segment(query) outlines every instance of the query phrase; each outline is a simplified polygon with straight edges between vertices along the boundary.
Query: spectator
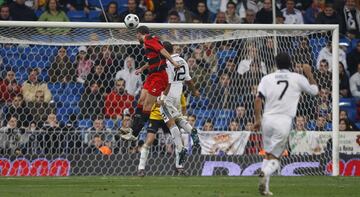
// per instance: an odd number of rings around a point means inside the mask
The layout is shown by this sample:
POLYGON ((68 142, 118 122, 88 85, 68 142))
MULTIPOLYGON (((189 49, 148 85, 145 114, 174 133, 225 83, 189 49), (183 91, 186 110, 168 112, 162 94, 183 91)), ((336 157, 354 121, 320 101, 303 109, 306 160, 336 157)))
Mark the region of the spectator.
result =
MULTIPOLYGON (((333 42, 329 41, 326 46, 321 49, 317 58, 317 62, 316 66, 318 70, 319 69, 320 63, 321 60, 326 59, 329 64, 329 71, 333 70, 332 69, 332 43, 333 42)), ((347 68, 346 55, 344 51, 343 50, 339 48, 339 61, 342 62, 345 68, 346 70, 347 68)))
POLYGON ((152 11, 148 10, 146 12, 145 10, 143 21, 145 23, 152 23, 156 22, 155 19, 155 15, 152 11))
POLYGON ((220 77, 222 73, 227 73, 232 80, 232 85, 235 86, 239 87, 240 85, 241 74, 237 73, 235 60, 230 58, 226 61, 225 66, 225 68, 221 70, 220 69, 219 75, 220 73, 220 77))
POLYGON ((85 135, 85 139, 89 144, 90 146, 92 143, 92 139, 97 135, 104 139, 105 143, 108 147, 111 147, 112 142, 114 141, 114 137, 110 130, 106 128, 105 129, 103 116, 99 115, 98 115, 93 122, 93 126, 87 130, 87 132, 85 135))
POLYGON ((46 4, 45 12, 41 14, 38 20, 41 21, 57 21, 68 22, 69 20, 69 19, 65 13, 64 11, 60 10, 60 8, 57 0, 48 0, 46 4))
POLYGON ((315 23, 318 24, 339 24, 341 20, 340 19, 339 15, 337 13, 334 9, 333 4, 326 4, 324 10, 321 12, 319 14, 316 19, 315 23))
POLYGON ((202 128, 202 131, 214 131, 214 129, 212 121, 209 119, 207 120, 206 120, 202 128))
POLYGON ((302 24, 304 23, 303 20, 302 12, 299 10, 295 8, 295 0, 287 0, 286 3, 286 8, 282 9, 281 12, 282 12, 285 19, 284 23, 287 24, 302 24))
POLYGON ((240 131, 239 123, 237 121, 233 120, 232 120, 229 125, 228 130, 229 131, 240 131))
POLYGON ((56 114, 52 113, 49 113, 46 122, 44 122, 42 129, 46 131, 58 131, 62 130, 62 129, 59 124, 57 119, 56 114))
POLYGON ((237 24, 241 23, 241 19, 240 18, 238 14, 237 16, 236 9, 236 4, 234 2, 230 1, 229 1, 226 6, 226 12, 225 10, 226 18, 226 22, 230 24, 237 24))
POLYGON ((320 61, 319 67, 318 69, 314 71, 314 78, 319 86, 319 87, 328 88, 332 87, 332 74, 329 70, 329 65, 327 61, 327 60, 324 59, 320 61))
POLYGON ((226 18, 225 12, 218 12, 216 15, 215 23, 218 24, 225 24, 227 23, 226 18))
POLYGON ((340 97, 346 98, 347 97, 351 97, 350 91, 349 78, 346 72, 342 63, 340 61, 339 64, 339 85, 340 97))
POLYGON ((118 62, 115 58, 115 54, 114 54, 112 46, 108 45, 105 45, 101 47, 101 50, 97 57, 97 59, 99 63, 97 65, 102 64, 100 65, 104 66, 104 71, 108 78, 114 78, 114 74, 115 74, 117 70, 118 62))
POLYGON ((100 92, 100 84, 94 82, 90 84, 90 85, 83 94, 79 103, 80 111, 80 119, 90 119, 98 115, 101 115, 103 111, 104 103, 103 95, 100 92))
POLYGON ((138 19, 142 19, 144 16, 144 11, 140 8, 138 6, 136 0, 128 0, 128 9, 120 14, 120 21, 124 21, 125 16, 131 13, 131 14, 135 14, 140 18, 138 19))
POLYGON ((314 126, 314 131, 328 131, 328 128, 326 126, 327 122, 326 117, 319 115, 316 120, 315 127, 314 126))
POLYGON ((105 16, 103 12, 100 16, 100 21, 103 22, 122 22, 121 19, 120 15, 118 13, 118 3, 114 1, 113 1, 108 4, 108 7, 105 14, 105 16))
POLYGON ((77 81, 81 83, 84 83, 87 76, 91 71, 93 64, 88 53, 87 52, 87 48, 84 46, 80 46, 78 49, 78 53, 77 55, 75 64, 77 68, 77 81))
POLYGON ((30 112, 33 118, 33 123, 34 121, 39 128, 40 128, 44 125, 43 124, 47 119, 49 114, 51 113, 55 113, 55 111, 53 105, 46 102, 45 101, 45 96, 44 91, 40 90, 37 90, 35 94, 35 101, 29 102, 28 105, 30 112))
POLYGON ((142 82, 141 80, 141 76, 135 74, 136 69, 135 68, 135 61, 133 57, 129 56, 126 58, 125 59, 125 63, 124 68, 116 73, 116 75, 115 80, 124 79, 126 83, 126 89, 127 93, 135 97, 135 96, 139 94, 142 82))
POLYGON ((72 63, 71 63, 69 58, 66 53, 66 49, 64 47, 60 47, 57 54, 54 59, 48 72, 50 78, 50 82, 55 83, 59 82, 60 83, 64 83, 75 82, 76 80, 76 69, 72 63))
POLYGON ((262 24, 271 24, 273 23, 272 8, 272 1, 270 0, 264 0, 263 4, 263 8, 256 13, 256 16, 255 23, 262 24))
POLYGON ((100 154, 107 155, 111 155, 112 153, 111 147, 107 146, 107 143, 105 143, 103 137, 97 134, 95 134, 92 138, 90 144, 90 148, 91 152, 89 153, 100 154))
POLYGON ((316 103, 317 108, 316 115, 317 113, 319 117, 320 116, 324 117, 328 120, 331 121, 331 116, 332 106, 330 96, 331 95, 329 89, 324 87, 321 87, 319 92, 319 96, 317 99, 317 103, 316 103))
POLYGON ((248 9, 246 11, 245 17, 242 22, 244 24, 254 24, 255 22, 256 12, 255 14, 254 10, 248 9))
POLYGON ((22 95, 21 94, 15 96, 12 101, 12 104, 4 109, 4 114, 5 118, 4 125, 6 125, 8 121, 9 121, 11 117, 15 117, 18 121, 19 126, 24 128, 28 127, 30 123, 32 120, 32 116, 30 113, 30 111, 25 102, 22 95))
POLYGON ((67 2, 66 6, 69 11, 83 11, 88 14, 90 11, 90 6, 88 2, 88 0, 67 0, 67 2))
POLYGON ((134 110, 132 106, 135 99, 135 98, 127 93, 125 89, 126 84, 125 80, 121 79, 120 79, 116 81, 116 84, 114 88, 105 98, 105 116, 109 118, 116 119, 121 119, 122 115, 127 111, 128 111, 132 114, 134 110))
POLYGON ((276 24, 285 24, 285 18, 282 12, 277 12, 276 15, 276 24))
POLYGON ((339 131, 353 131, 349 122, 347 119, 340 119, 339 124, 339 131))
POLYGON ((314 24, 316 23, 316 19, 321 11, 320 4, 318 1, 319 0, 312 0, 311 6, 310 6, 305 10, 304 17, 304 23, 307 24, 314 24))
POLYGON ((360 97, 360 62, 357 66, 358 69, 356 70, 359 71, 351 76, 349 81, 350 89, 352 96, 359 99, 360 97))
POLYGON ((187 119, 188 123, 194 128, 195 128, 195 126, 197 119, 196 115, 189 115, 187 119))
POLYGON ((95 64, 96 65, 93 70, 87 77, 85 84, 85 88, 88 88, 91 84, 95 83, 100 84, 100 92, 110 93, 114 84, 112 78, 108 78, 104 71, 104 66, 100 65, 98 60, 95 64))
POLYGON ((240 105, 236 108, 235 112, 236 112, 234 120, 239 124, 239 128, 240 130, 244 130, 245 129, 245 125, 247 121, 247 114, 246 109, 244 105, 240 105))
POLYGON ((254 125, 252 121, 248 121, 246 124, 245 129, 245 131, 253 131, 253 125, 254 125))
POLYGON ((294 62, 302 64, 307 64, 312 66, 313 64, 312 49, 310 48, 311 46, 307 37, 301 37, 299 40, 299 44, 294 48, 296 48, 293 54, 292 55, 293 60, 294 58, 294 62))
POLYGON ((23 129, 18 128, 17 123, 17 118, 15 117, 11 117, 6 126, 1 128, 0 129, 0 154, 5 155, 13 155, 13 154, 17 155, 21 155, 24 151, 26 142, 29 140, 25 137, 27 136, 22 133, 24 133, 23 129))
POLYGON ((176 10, 172 10, 168 13, 167 22, 170 23, 179 23, 180 21, 180 17, 177 11, 176 10))
POLYGON ((192 21, 191 12, 186 8, 185 8, 184 4, 184 0, 175 0, 175 10, 177 11, 180 18, 179 22, 180 21, 182 23, 191 23, 192 21))
POLYGON ((0 8, 0 20, 6 21, 8 20, 12 20, 12 18, 10 16, 10 9, 8 5, 2 5, 0 8))
POLYGON ((358 131, 360 130, 353 121, 348 118, 348 116, 347 111, 343 110, 340 110, 339 115, 339 119, 341 119, 339 120, 344 119, 348 121, 350 125, 352 130, 354 131, 358 131))
POLYGON ((298 115, 297 117, 296 115, 295 122, 295 131, 307 131, 306 126, 306 118, 304 116, 298 115))
POLYGON ((194 16, 199 19, 201 23, 210 23, 211 19, 211 14, 206 6, 206 3, 203 1, 199 1, 197 5, 197 8, 195 12, 194 16))
POLYGON ((341 20, 340 25, 340 32, 345 35, 347 32, 351 32, 352 31, 355 33, 356 37, 359 37, 360 31, 359 24, 360 26, 360 19, 359 14, 360 16, 360 11, 356 6, 355 0, 345 0, 345 4, 343 10, 340 11, 341 20))
POLYGON ((37 19, 37 18, 33 10, 25 5, 25 0, 16 0, 16 1, 11 4, 10 3, 9 9, 10 7, 10 17, 13 19, 11 20, 20 21, 36 21, 37 19))
POLYGON ((0 110, 5 103, 11 103, 11 102, 16 95, 20 93, 21 88, 18 84, 15 78, 15 72, 11 70, 9 70, 8 72, 7 70, 6 76, 4 79, 0 80, 0 110))
POLYGON ((210 92, 209 91, 208 96, 210 99, 210 103, 212 104, 213 108, 220 109, 230 109, 235 107, 232 105, 236 105, 238 97, 235 92, 238 87, 234 87, 232 84, 232 81, 227 73, 223 73, 220 77, 220 79, 218 83, 214 85, 214 86, 210 92))
POLYGON ((348 70, 350 74, 350 76, 356 73, 357 71, 357 66, 360 62, 360 41, 358 41, 356 45, 356 49, 355 47, 347 56, 348 70))
POLYGON ((40 71, 36 68, 30 70, 28 80, 23 83, 21 90, 23 97, 24 95, 24 100, 27 102, 34 102, 36 99, 36 92, 40 90, 44 93, 44 102, 48 103, 49 102, 50 102, 52 96, 47 84, 39 82, 38 78, 39 72, 40 71))

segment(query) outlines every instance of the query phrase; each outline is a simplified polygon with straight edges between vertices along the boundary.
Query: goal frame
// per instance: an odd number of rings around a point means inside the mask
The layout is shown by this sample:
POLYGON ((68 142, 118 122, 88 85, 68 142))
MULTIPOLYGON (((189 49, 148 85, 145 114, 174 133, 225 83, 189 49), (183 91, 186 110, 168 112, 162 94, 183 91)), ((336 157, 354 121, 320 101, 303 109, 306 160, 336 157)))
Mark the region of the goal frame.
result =
MULTIPOLYGON (((175 24, 157 23, 138 24, 140 25, 145 25, 152 29, 210 29, 214 30, 218 29, 229 30, 272 30, 275 37, 277 30, 324 30, 332 32, 332 63, 332 119, 332 166, 333 164, 332 176, 339 176, 339 82, 339 69, 338 65, 339 53, 339 25, 316 25, 278 24, 193 24, 179 23, 175 24)), ((99 29, 103 28, 110 29, 126 28, 125 23, 111 23, 89 22, 43 22, 13 21, 0 21, 0 28, 7 27, 18 27, 51 28, 90 28, 99 29)))

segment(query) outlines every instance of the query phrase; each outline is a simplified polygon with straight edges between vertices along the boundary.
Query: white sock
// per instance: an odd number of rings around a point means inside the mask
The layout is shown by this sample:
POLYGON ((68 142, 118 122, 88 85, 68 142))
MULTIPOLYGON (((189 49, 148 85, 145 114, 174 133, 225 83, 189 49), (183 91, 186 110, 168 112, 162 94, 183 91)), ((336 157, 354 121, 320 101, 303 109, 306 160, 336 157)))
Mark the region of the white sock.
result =
POLYGON ((271 161, 270 159, 265 167, 264 167, 263 171, 265 175, 266 176, 270 176, 280 167, 280 163, 279 160, 275 159, 271 159, 271 161))
POLYGON ((265 190, 267 192, 269 192, 269 188, 270 176, 267 176, 266 179, 266 183, 265 187, 266 185, 265 190))
POLYGON ((145 144, 141 147, 140 155, 140 159, 139 163, 138 170, 144 170, 145 168, 146 163, 148 156, 150 147, 145 144))
POLYGON ((185 120, 181 118, 180 118, 176 121, 178 126, 182 128, 183 128, 186 133, 191 134, 193 127, 185 120))
POLYGON ((170 127, 170 131, 172 136, 174 140, 175 146, 177 151, 175 152, 180 152, 184 146, 183 146, 181 138, 181 134, 179 129, 175 124, 171 129, 170 127))
POLYGON ((175 151, 175 153, 176 159, 175 157, 176 161, 175 159, 176 168, 183 168, 183 165, 179 165, 179 152, 177 151, 175 151))

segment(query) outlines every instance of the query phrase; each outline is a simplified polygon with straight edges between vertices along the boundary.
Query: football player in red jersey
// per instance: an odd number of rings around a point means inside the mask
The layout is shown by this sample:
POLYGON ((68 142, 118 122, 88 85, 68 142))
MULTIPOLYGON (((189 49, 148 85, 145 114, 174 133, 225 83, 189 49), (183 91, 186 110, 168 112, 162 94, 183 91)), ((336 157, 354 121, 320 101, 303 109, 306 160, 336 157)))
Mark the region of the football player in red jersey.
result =
POLYGON ((145 51, 145 55, 147 60, 147 64, 140 68, 136 70, 136 74, 140 74, 147 69, 148 75, 144 83, 141 93, 133 119, 133 124, 132 126, 133 134, 137 137, 139 133, 142 129, 145 124, 148 120, 153 105, 156 101, 157 97, 167 88, 168 82, 168 76, 166 70, 166 59, 170 61, 174 66, 176 68, 180 67, 178 63, 173 60, 171 56, 168 52, 163 46, 161 42, 158 37, 149 34, 149 28, 146 26, 141 26, 137 28, 137 32, 136 36, 139 42, 143 44, 145 51))

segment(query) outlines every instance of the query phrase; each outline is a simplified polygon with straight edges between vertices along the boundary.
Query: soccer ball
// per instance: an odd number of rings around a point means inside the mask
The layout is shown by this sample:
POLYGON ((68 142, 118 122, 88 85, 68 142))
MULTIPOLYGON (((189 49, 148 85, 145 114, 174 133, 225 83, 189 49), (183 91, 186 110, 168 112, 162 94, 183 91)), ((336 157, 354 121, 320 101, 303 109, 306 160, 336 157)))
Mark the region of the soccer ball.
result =
POLYGON ((139 19, 137 15, 133 14, 130 14, 126 15, 126 16, 124 20, 124 22, 128 29, 129 28, 136 28, 139 24, 139 19))

